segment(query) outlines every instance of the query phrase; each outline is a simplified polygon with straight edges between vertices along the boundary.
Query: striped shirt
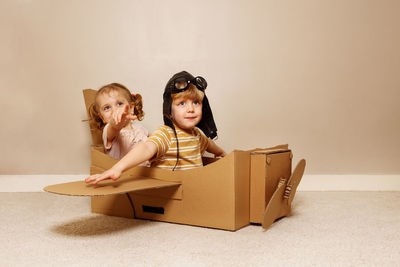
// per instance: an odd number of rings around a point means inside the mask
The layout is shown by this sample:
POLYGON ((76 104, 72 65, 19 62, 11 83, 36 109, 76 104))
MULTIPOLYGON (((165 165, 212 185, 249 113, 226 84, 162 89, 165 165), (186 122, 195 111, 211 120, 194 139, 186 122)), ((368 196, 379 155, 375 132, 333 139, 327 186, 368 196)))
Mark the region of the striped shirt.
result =
POLYGON ((202 156, 209 144, 209 140, 196 126, 193 130, 187 131, 183 130, 175 126, 176 131, 179 142, 179 157, 177 165, 177 141, 173 129, 165 125, 156 130, 148 139, 156 145, 157 149, 157 154, 151 161, 151 167, 158 167, 173 170, 176 164, 175 170, 184 170, 191 169, 203 166, 202 160, 202 156))

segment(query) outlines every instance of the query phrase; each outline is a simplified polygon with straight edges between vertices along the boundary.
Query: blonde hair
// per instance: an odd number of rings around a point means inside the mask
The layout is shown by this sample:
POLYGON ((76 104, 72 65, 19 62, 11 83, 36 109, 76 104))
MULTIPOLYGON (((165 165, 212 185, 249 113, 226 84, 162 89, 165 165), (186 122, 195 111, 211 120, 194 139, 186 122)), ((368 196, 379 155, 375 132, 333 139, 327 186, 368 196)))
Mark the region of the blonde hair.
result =
POLYGON ((95 101, 89 108, 89 119, 95 123, 96 127, 100 130, 104 128, 105 124, 101 118, 98 104, 97 99, 99 95, 109 93, 115 91, 120 93, 124 95, 127 101, 134 104, 134 115, 136 115, 139 121, 143 120, 144 116, 142 96, 139 94, 131 94, 128 88, 121 84, 117 83, 112 83, 104 86, 100 88, 97 92, 95 97, 95 101))
POLYGON ((172 99, 173 101, 180 98, 189 99, 196 101, 202 102, 204 98, 204 92, 199 90, 195 85, 191 84, 190 84, 188 89, 182 92, 174 94, 171 94, 172 99))

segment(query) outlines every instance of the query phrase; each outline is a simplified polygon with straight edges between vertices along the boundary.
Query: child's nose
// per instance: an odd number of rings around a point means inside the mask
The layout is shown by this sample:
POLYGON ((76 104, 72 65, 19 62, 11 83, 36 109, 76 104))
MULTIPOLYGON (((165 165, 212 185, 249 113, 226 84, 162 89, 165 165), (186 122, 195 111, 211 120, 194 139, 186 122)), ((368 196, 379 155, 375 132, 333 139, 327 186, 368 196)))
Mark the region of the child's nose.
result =
POLYGON ((187 109, 189 112, 194 111, 194 107, 193 103, 189 103, 187 106, 187 109))

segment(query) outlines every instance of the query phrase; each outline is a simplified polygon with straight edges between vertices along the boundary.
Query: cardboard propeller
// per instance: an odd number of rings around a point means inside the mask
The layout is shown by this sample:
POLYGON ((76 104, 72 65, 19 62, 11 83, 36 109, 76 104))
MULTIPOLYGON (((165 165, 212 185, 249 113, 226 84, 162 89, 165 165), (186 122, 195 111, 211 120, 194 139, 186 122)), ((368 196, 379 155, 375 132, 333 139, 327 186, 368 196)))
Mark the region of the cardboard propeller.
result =
POLYGON ((306 162, 304 159, 300 160, 292 174, 289 179, 281 178, 278 185, 267 206, 264 213, 262 221, 262 228, 266 229, 276 220, 283 217, 288 215, 291 210, 291 204, 295 195, 297 187, 299 184, 304 173, 306 162))

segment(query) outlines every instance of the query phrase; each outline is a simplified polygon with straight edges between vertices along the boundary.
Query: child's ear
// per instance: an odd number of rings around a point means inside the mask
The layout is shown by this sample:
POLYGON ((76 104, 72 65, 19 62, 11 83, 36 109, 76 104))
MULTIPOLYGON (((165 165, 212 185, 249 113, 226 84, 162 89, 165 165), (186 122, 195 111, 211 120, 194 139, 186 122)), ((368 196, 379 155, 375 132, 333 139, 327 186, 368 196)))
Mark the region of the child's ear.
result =
POLYGON ((106 123, 101 113, 99 112, 98 111, 98 116, 105 125, 106 123))

